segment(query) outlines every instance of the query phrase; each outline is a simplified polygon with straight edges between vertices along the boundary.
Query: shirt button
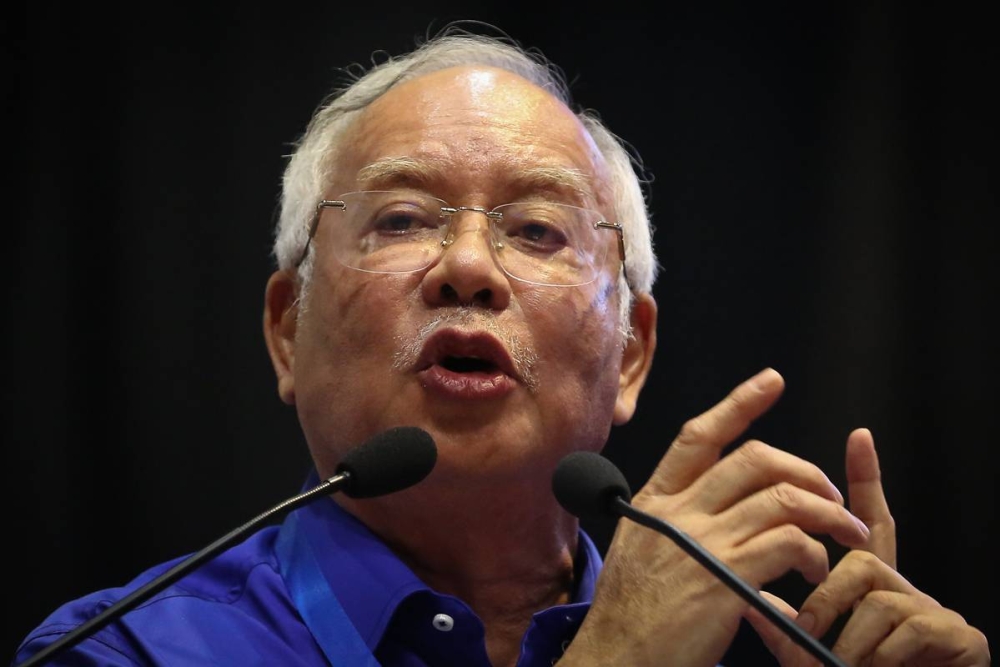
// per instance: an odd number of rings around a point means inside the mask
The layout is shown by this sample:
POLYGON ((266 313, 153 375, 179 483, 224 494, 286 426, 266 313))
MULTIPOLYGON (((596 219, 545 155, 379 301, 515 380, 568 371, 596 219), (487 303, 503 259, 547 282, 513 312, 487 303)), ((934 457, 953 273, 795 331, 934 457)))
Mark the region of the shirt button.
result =
POLYGON ((454 619, 446 614, 440 613, 435 615, 432 622, 434 628, 442 632, 448 632, 452 630, 454 626, 454 619))

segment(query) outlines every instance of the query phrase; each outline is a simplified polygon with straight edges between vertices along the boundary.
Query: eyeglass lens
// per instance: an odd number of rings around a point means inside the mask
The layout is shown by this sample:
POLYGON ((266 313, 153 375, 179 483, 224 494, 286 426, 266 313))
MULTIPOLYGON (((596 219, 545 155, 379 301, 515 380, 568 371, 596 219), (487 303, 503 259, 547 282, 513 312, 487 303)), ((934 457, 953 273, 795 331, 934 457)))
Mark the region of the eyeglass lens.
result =
MULTIPOLYGON (((473 215, 488 216, 483 209, 454 211, 442 200, 412 192, 366 191, 343 194, 339 199, 344 206, 324 208, 321 212, 332 254, 347 267, 378 273, 404 273, 420 270, 430 265, 451 242, 450 234, 462 216, 473 215)), ((598 212, 565 204, 542 201, 529 201, 499 206, 490 212, 491 228, 490 239, 494 254, 503 270, 514 278, 531 283, 568 286, 591 282, 600 270, 610 241, 605 230, 595 227, 601 216, 598 212)))

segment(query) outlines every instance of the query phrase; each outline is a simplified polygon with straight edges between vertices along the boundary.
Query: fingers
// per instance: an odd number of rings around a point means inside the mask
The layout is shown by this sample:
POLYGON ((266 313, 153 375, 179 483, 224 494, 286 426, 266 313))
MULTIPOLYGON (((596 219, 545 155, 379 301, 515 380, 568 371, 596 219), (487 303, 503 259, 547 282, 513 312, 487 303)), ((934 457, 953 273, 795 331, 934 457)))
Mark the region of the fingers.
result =
POLYGON ((815 636, 822 636, 833 624, 839 616, 854 607, 856 602, 864 598, 873 591, 886 591, 903 593, 932 601, 929 597, 920 592, 898 572, 869 552, 856 550, 848 553, 838 564, 829 577, 818 586, 801 605, 798 621, 801 626, 815 636))
POLYGON ((719 518, 734 544, 739 544, 758 534, 785 524, 793 524, 810 533, 830 535, 834 540, 848 547, 861 548, 867 545, 869 540, 869 531, 866 525, 839 504, 798 487, 791 483, 781 482, 753 494, 722 513, 719 518))
POLYGON ((831 650, 850 664, 855 664, 864 658, 874 653, 879 646, 894 629, 908 619, 916 618, 924 609, 924 602, 908 594, 891 591, 876 591, 869 594, 860 602, 831 650))
POLYGON ((843 506, 843 497, 841 493, 819 467, 796 456, 753 439, 741 446, 717 463, 712 470, 692 485, 692 494, 697 497, 697 508, 707 512, 719 512, 731 506, 742 498, 780 482, 787 482, 843 506))
POLYGON ((956 614, 943 609, 939 612, 911 616, 897 626, 881 644, 875 653, 871 662, 871 666, 920 664, 937 665, 949 665, 955 667, 989 667, 991 660, 987 639, 982 632, 968 625, 956 614))
POLYGON ((816 637, 823 636, 842 613, 853 610, 832 649, 846 664, 879 667, 885 665, 922 664, 955 667, 987 667, 990 663, 988 644, 983 633, 969 625, 961 616, 917 589, 891 567, 868 551, 852 551, 845 556, 829 576, 802 604, 796 623, 816 637))
POLYGON ((795 525, 785 524, 757 534, 743 544, 728 557, 732 569, 742 578, 758 588, 767 582, 774 581, 791 570, 799 571, 808 582, 815 583, 823 581, 829 575, 829 559, 825 546, 795 525))
POLYGON ((867 594, 856 607, 832 649, 839 656, 848 664, 895 665, 924 664, 960 666, 989 665, 989 651, 985 636, 967 624, 959 614, 945 608, 927 595, 880 590, 867 594))
POLYGON ((654 493, 671 494, 686 488, 718 460, 721 450, 742 434, 754 420, 767 411, 779 397, 784 387, 784 380, 776 370, 768 368, 736 387, 726 398, 704 413, 686 422, 650 478, 645 488, 654 493))
MULTIPOLYGON (((781 628, 754 607, 750 606, 747 611, 745 617, 764 644, 782 667, 818 667, 822 664, 800 646, 781 628)), ((766 591, 761 591, 761 596, 782 614, 794 620, 798 612, 789 604, 781 598, 766 591)))
POLYGON ((875 554, 878 558, 892 567, 896 568, 896 534, 894 521, 890 513, 881 481, 880 467, 871 432, 867 429, 857 429, 848 436, 846 459, 849 505, 853 514, 863 520, 870 529, 871 537, 867 550, 875 554))
MULTIPOLYGON (((952 667, 988 667, 990 660, 988 641, 983 633, 967 624, 960 615, 939 605, 928 597, 888 591, 876 591, 864 598, 831 650, 846 664, 875 667, 918 664, 925 665, 948 665, 952 667)), ((820 664, 779 628, 755 608, 750 607, 744 616, 782 667, 816 667, 820 664)), ((794 608, 779 597, 762 591, 761 595, 785 616, 795 619, 797 614, 794 608)))

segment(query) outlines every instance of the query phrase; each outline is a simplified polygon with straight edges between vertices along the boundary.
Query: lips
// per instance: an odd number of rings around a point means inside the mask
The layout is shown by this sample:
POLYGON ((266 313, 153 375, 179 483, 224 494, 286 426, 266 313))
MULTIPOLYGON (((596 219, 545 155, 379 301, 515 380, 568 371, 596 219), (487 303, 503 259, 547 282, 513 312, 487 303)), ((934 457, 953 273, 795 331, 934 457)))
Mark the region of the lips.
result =
POLYGON ((511 357, 501 342, 494 336, 484 332, 464 332, 454 329, 445 329, 436 333, 427 341, 418 358, 416 369, 424 387, 446 397, 458 399, 485 399, 503 396, 514 389, 519 378, 511 357))

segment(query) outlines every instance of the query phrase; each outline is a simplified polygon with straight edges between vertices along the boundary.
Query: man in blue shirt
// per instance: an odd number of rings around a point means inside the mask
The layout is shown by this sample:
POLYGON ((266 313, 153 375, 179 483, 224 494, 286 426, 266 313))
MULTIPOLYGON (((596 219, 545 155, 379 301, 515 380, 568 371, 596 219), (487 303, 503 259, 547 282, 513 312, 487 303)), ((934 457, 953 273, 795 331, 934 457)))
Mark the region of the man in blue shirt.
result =
MULTIPOLYGON (((628 151, 594 115, 574 110, 563 80, 544 60, 502 41, 449 31, 405 56, 384 61, 331 98, 314 116, 287 166, 275 247, 278 268, 267 285, 263 328, 282 400, 295 406, 316 470, 307 487, 333 475, 346 451, 395 426, 419 426, 437 442, 438 463, 426 480, 400 493, 362 500, 339 494, 296 510, 280 526, 263 529, 57 657, 56 664, 133 665, 684 665, 711 667, 722 658, 742 618, 748 618, 782 665, 808 665, 812 658, 686 553, 643 527, 621 524, 604 562, 550 490, 557 463, 573 451, 600 451, 612 426, 630 420, 656 349, 656 305, 651 294, 657 268, 641 184, 628 151)), ((911 585, 895 571, 895 540, 870 432, 858 428, 847 442, 849 512, 840 492, 817 467, 758 441, 744 443, 727 456, 720 454, 778 399, 784 384, 778 372, 766 368, 684 427, 633 504, 682 528, 756 589, 794 569, 818 586, 798 610, 775 597, 774 604, 814 636, 822 636, 845 610, 854 609, 833 650, 848 664, 989 665, 984 635, 911 585), (817 534, 826 534, 852 550, 833 569, 817 534)), ((177 563, 152 569, 121 589, 101 591, 59 608, 26 639, 14 661, 22 661, 177 563)))

